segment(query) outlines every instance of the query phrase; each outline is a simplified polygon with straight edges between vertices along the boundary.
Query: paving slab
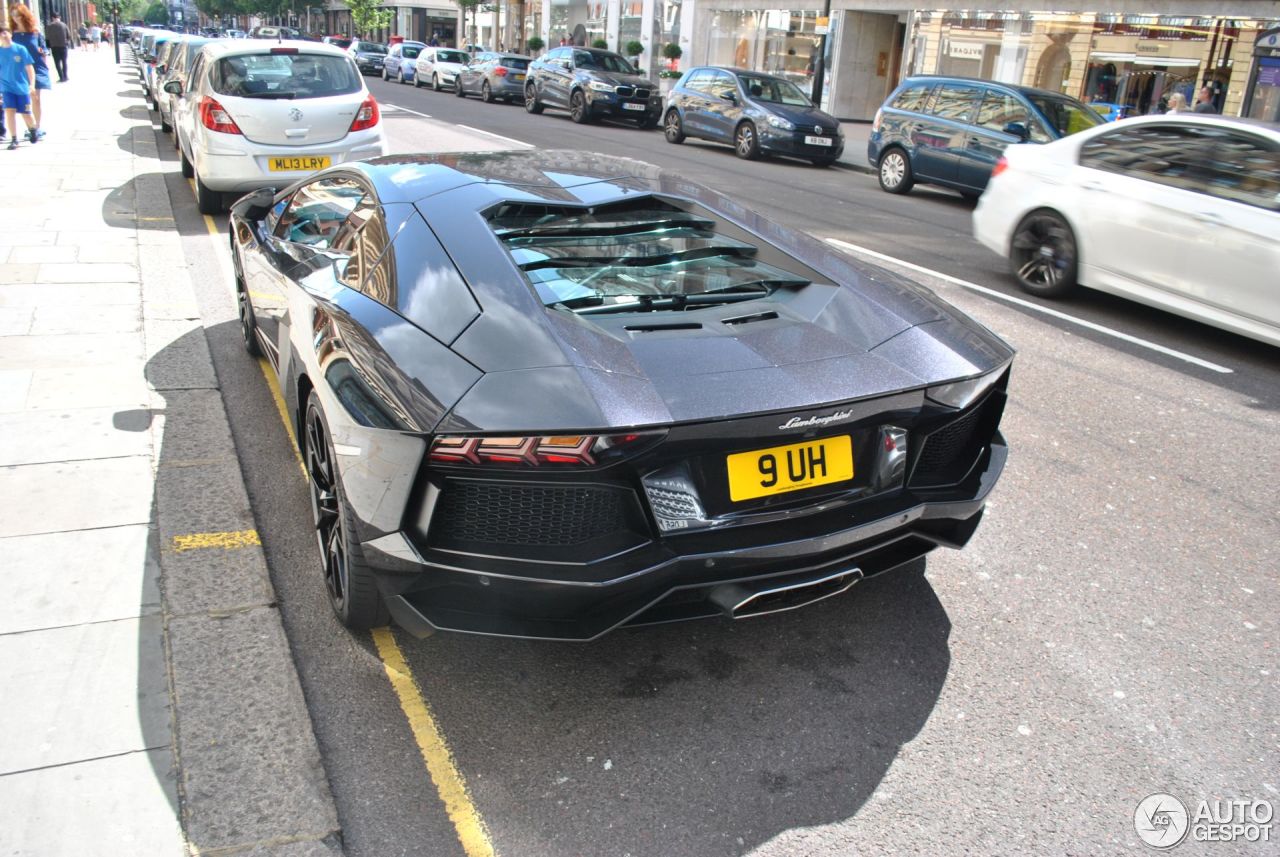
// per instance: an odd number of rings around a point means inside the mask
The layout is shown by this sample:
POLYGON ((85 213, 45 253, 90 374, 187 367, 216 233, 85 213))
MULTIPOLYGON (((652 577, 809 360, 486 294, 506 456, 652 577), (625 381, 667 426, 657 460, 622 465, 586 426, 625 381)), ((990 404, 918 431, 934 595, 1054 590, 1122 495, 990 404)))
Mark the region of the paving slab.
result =
POLYGON ((7 307, 0 304, 0 337, 15 336, 21 336, 29 333, 34 317, 35 307, 7 307))
MULTIPOLYGON (((0 369, 0 413, 24 410, 32 378, 32 371, 24 369, 0 369)), ((3 345, 7 338, 0 338, 0 345, 3 345)))
POLYGON ((0 662, 6 663, 6 704, 0 707, 0 775, 170 745, 170 718, 160 616, 153 615, 0 636, 0 662))
POLYGON ((159 609, 158 565, 151 542, 151 527, 143 524, 72 532, 0 538, 0 551, 5 558, 5 581, 10 593, 9 605, 0 615, 0 635, 87 623, 111 621, 154 613, 159 609))
POLYGON ((187 853, 176 813, 177 799, 171 752, 165 748, 0 777, 0 806, 4 807, 3 853, 8 857, 83 857, 87 855, 117 855, 135 857, 182 857, 187 853))
POLYGON ((15 246, 8 255, 7 262, 12 263, 71 263, 84 260, 78 260, 75 246, 57 246, 40 245, 36 246, 15 246))
POLYGON ((101 367, 107 365, 118 367, 122 371, 136 373, 143 363, 143 347, 136 334, 84 334, 80 335, 16 336, 0 338, 0 365, 8 369, 61 369, 101 367))
POLYGON ((140 311, 138 307, 129 305, 73 306, 58 307, 38 306, 31 328, 31 335, 94 333, 133 333, 139 330, 141 325, 140 311))
POLYGON ((202 324, 198 319, 184 320, 171 320, 148 318, 144 321, 145 340, 148 357, 145 377, 156 390, 205 388, 214 390, 218 385, 202 324))
POLYGON ((21 497, 22 503, 8 504, 0 518, 0 537, 46 533, 148 523, 151 517, 153 471, 151 457, 136 456, 115 459, 8 466, 0 468, 0 497, 21 497))
POLYGON ((92 264, 88 263, 53 264, 41 263, 35 281, 42 283, 93 283, 119 281, 126 281, 138 278, 137 266, 129 264, 113 263, 92 264))
POLYGON ((0 283, 31 283, 36 282, 36 275, 39 267, 37 263, 6 265, 0 268, 0 283))
POLYGON ((144 409, 123 411, 109 407, 72 410, 31 411, 0 414, 0 465, 36 464, 97 458, 115 458, 127 456, 146 456, 151 454, 150 411, 144 409))
POLYGON ((126 375, 124 370, 133 370, 135 363, 116 363, 83 368, 39 369, 31 373, 31 386, 26 397, 26 407, 30 409, 53 409, 108 406, 131 407, 146 407, 151 399, 145 380, 136 373, 126 375))
POLYGON ((140 288, 136 282, 97 282, 93 283, 39 284, 20 284, 0 285, 0 306, 46 306, 66 308, 87 305, 138 305, 141 300, 140 288))

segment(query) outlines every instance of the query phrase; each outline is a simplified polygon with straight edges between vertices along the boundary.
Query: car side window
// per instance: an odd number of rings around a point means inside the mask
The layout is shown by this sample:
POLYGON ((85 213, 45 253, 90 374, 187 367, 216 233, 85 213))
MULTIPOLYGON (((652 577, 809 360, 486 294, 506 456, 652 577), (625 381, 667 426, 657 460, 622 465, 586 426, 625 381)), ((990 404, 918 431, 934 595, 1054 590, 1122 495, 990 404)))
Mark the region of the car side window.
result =
POLYGON ((934 99, 931 112, 940 118, 963 122, 969 122, 973 117, 979 101, 981 90, 975 87, 968 86, 944 85, 940 86, 934 99))
POLYGON ((692 74, 684 85, 684 88, 705 94, 709 94, 711 80, 714 74, 709 70, 704 69, 696 71, 692 74))
POLYGON ((341 177, 332 177, 308 183, 298 190, 282 213, 274 231, 276 237, 289 242, 303 245, 319 250, 326 250, 330 248, 348 217, 358 205, 366 193, 354 180, 341 177))
POLYGON ((922 84, 910 85, 899 93, 890 106, 896 109, 923 113, 933 84, 922 84))
POLYGON ((393 273, 382 269, 381 276, 372 276, 390 241, 383 210, 372 198, 364 197, 343 223, 335 239, 334 250, 349 255, 348 261, 338 278, 351 288, 360 290, 389 306, 395 307, 393 273))
POLYGON ((204 67, 204 57, 203 54, 197 57, 188 78, 188 89, 193 88, 199 84, 201 74, 204 67))
POLYGON ((1215 142, 1213 131, 1202 126, 1160 124, 1123 127, 1091 139, 1081 147, 1079 161, 1082 166, 1116 173, 1197 192, 1206 192, 1203 166, 1211 158, 1215 142))
POLYGON ((715 98, 722 98, 726 95, 737 95, 737 86, 732 75, 723 71, 714 71, 708 87, 708 94, 715 98))
POLYGON ((1011 94, 990 89, 985 95, 978 110, 975 125, 1002 133, 1010 123, 1019 123, 1026 127, 1030 135, 1030 139, 1043 144, 1051 139, 1040 123, 1036 121, 1026 106, 1011 94))
POLYGON ((1217 136, 1216 144, 1204 166, 1206 183, 1205 192, 1213 196, 1273 211, 1280 211, 1280 146, 1250 134, 1223 130, 1217 136))

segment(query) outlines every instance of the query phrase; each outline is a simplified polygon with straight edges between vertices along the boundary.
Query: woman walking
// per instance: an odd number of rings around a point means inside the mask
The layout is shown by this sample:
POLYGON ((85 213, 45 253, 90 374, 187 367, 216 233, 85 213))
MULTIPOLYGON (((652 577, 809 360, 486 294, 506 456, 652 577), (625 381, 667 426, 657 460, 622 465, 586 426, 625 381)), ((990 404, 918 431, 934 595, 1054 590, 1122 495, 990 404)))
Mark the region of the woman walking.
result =
POLYGON ((13 32, 12 41, 23 46, 32 57, 35 80, 35 86, 31 93, 31 107, 36 129, 37 139, 44 136, 44 131, 40 130, 42 113, 41 93, 52 88, 48 64, 49 49, 44 37, 39 32, 35 16, 28 7, 15 3, 9 9, 10 26, 13 32))

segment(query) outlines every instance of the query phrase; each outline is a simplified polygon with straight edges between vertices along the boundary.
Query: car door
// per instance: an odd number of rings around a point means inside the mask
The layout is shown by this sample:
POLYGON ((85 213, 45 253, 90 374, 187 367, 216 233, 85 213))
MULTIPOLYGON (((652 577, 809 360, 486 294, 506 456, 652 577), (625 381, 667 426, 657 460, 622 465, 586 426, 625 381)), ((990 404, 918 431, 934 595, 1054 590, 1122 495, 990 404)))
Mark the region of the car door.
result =
POLYGON ((1189 213, 1196 226, 1187 234, 1184 289, 1188 298, 1213 309, 1280 327, 1280 143, 1243 130, 1213 129, 1213 148, 1201 166, 1202 183, 1187 201, 1189 213))
POLYGON ((926 113, 921 116, 912 133, 915 150, 912 169, 918 179, 952 185, 958 184, 959 155, 964 150, 973 127, 970 123, 975 116, 984 90, 978 85, 963 83, 942 83, 936 90, 926 113))
POLYGON ((384 61, 384 69, 385 73, 388 78, 393 78, 396 74, 398 70, 400 59, 400 45, 396 44, 389 47, 386 59, 384 61))
POLYGON ((735 129, 743 114, 743 97, 739 89, 736 77, 727 71, 717 69, 712 71, 712 77, 709 83, 709 97, 705 116, 707 137, 718 142, 732 143, 735 129))
POLYGON ((710 108, 711 84, 716 72, 712 69, 698 69, 693 72, 682 86, 675 91, 674 100, 683 113, 683 130, 688 136, 703 137, 710 133, 710 123, 707 115, 710 108))
POLYGON ((171 110, 175 137, 180 148, 184 148, 189 154, 191 137, 190 125, 195 104, 197 103, 206 65, 205 56, 202 52, 197 55, 187 76, 181 95, 174 97, 171 110))
POLYGON ((967 138, 963 154, 958 163, 957 181, 964 189, 979 192, 985 189, 997 161, 1007 146, 1024 142, 1022 137, 1007 130, 1011 126, 1021 126, 1032 137, 1034 128, 1042 138, 1047 139, 1047 132, 1038 127, 1040 123, 1022 101, 1011 93, 995 89, 990 89, 985 92, 967 138))

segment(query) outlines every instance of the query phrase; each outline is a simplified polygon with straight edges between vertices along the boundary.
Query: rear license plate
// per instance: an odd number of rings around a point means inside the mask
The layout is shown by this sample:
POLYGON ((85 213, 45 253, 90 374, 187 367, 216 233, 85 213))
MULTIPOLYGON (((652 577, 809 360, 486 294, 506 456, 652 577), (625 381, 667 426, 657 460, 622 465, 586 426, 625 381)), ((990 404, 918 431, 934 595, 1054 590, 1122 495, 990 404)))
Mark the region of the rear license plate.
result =
POLYGON ((641 111, 645 111, 648 105, 633 103, 625 103, 622 105, 624 110, 641 111))
POLYGON ((730 499, 735 502, 773 495, 853 479, 854 469, 851 438, 848 434, 794 444, 729 455, 727 461, 730 499))
POLYGON ((269 157, 268 162, 268 169, 273 172, 282 171, 314 171, 330 167, 331 161, 330 156, 286 156, 284 157, 269 157))
POLYGON ((805 136, 804 142, 809 145, 814 145, 830 147, 833 143, 832 139, 823 137, 813 136, 805 136))
POLYGON ((517 74, 512 75, 513 80, 518 82, 521 81, 525 81, 526 75, 522 73, 517 74))

